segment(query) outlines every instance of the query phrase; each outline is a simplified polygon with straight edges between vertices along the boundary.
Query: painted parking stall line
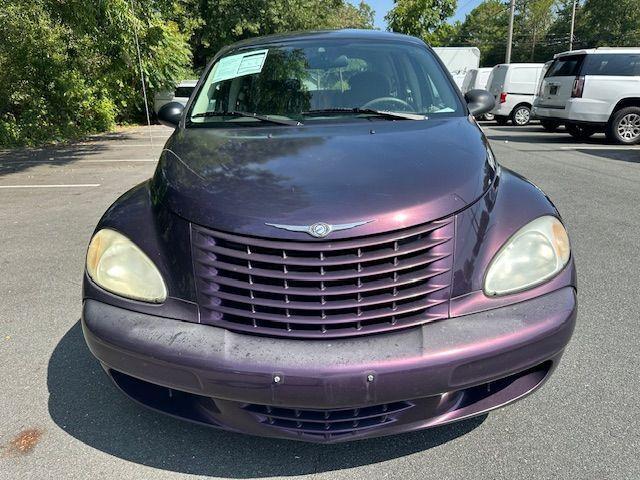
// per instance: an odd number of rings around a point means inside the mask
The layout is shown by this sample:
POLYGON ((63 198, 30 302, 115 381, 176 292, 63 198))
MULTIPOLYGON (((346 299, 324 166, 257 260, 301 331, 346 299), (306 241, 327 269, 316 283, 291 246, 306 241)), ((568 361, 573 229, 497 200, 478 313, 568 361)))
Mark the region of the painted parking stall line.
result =
POLYGON ((563 146, 559 148, 562 150, 610 150, 633 151, 640 151, 640 146, 631 146, 609 145, 576 145, 574 146, 563 146))
POLYGON ((41 160, 10 160, 3 163, 5 165, 28 164, 47 164, 57 166, 65 166, 67 165, 71 166, 77 164, 90 164, 113 163, 143 163, 158 162, 157 158, 119 159, 95 159, 75 160, 63 157, 56 157, 56 158, 41 160))
POLYGON ((18 189, 41 188, 85 188, 100 187, 102 184, 36 184, 32 185, 25 184, 21 185, 0 185, 0 189, 18 189))

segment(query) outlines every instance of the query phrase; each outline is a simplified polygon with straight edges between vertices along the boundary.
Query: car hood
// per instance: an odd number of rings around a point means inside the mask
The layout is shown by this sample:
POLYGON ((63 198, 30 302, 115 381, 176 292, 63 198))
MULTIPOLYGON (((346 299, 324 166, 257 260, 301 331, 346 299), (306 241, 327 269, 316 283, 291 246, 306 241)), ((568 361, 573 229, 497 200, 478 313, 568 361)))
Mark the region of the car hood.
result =
POLYGON ((476 123, 465 117, 420 121, 389 121, 377 119, 365 122, 297 127, 268 126, 236 129, 192 128, 176 130, 165 146, 152 185, 155 198, 179 215, 197 224, 235 233, 284 238, 313 239, 308 234, 275 228, 265 224, 308 225, 323 221, 330 225, 369 222, 352 230, 334 231, 331 238, 371 234, 410 226, 445 217, 462 209, 480 197, 491 182, 495 169, 488 163, 486 141, 476 123))

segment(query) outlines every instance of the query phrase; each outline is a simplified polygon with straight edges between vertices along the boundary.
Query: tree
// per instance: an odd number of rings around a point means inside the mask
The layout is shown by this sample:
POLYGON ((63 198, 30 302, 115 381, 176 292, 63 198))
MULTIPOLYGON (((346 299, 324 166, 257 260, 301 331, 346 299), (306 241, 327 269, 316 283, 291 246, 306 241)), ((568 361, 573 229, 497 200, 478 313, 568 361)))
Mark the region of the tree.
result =
POLYGON ((576 35, 579 45, 592 47, 601 46, 637 46, 640 42, 640 7, 637 0, 617 0, 613 2, 609 0, 585 0, 577 18, 576 35))
POLYGON ((502 0, 486 0, 471 11, 466 17, 460 29, 457 40, 460 45, 476 46, 481 50, 481 66, 493 66, 504 61, 506 50, 506 42, 508 26, 508 10, 502 0))
POLYGON ((546 42, 546 36, 549 29, 553 22, 555 13, 554 8, 557 0, 517 0, 516 5, 515 32, 514 33, 514 48, 513 61, 532 62, 544 59, 536 56, 536 49, 540 44, 546 42))
POLYGON ((451 17, 456 12, 457 0, 394 0, 394 6, 387 14, 385 18, 391 31, 402 33, 418 37, 428 41, 431 35, 437 30, 445 24, 447 18, 451 17))
POLYGON ((200 69, 214 56, 221 47, 242 39, 257 36, 300 30, 350 28, 373 28, 373 11, 369 5, 362 0, 358 6, 353 5, 345 0, 197 0, 197 15, 201 18, 201 22, 195 32, 191 42, 195 58, 195 66, 200 69))
POLYGON ((188 35, 182 31, 177 23, 166 18, 174 11, 169 0, 149 0, 133 12, 129 0, 102 0, 91 2, 76 0, 32 0, 28 2, 0 1, 0 145, 33 144, 76 137, 87 133, 109 129, 117 121, 131 121, 141 117, 142 108, 141 82, 133 31, 139 35, 143 68, 151 91, 169 86, 177 79, 183 78, 191 60, 187 42, 188 35))
POLYGON ((430 46, 451 46, 456 45, 459 41, 460 31, 462 27, 462 23, 458 21, 454 23, 444 23, 438 27, 431 33, 425 39, 430 46))

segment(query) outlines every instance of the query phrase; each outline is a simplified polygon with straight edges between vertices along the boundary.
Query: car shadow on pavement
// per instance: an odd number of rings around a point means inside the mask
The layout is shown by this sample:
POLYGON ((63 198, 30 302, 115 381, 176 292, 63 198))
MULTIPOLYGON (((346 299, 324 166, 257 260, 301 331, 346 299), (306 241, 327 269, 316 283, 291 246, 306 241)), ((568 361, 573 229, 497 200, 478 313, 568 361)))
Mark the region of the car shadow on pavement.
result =
POLYGON ((160 469, 190 474, 234 478, 252 478, 299 475, 330 471, 377 463, 436 447, 472 431, 484 422, 486 415, 457 423, 420 432, 333 445, 319 445, 283 440, 268 439, 220 431, 178 420, 146 409, 129 400, 116 390, 89 351, 83 339, 80 322, 77 322, 58 343, 50 359, 48 367, 49 412, 55 423, 66 432, 87 445, 122 459, 160 469))
MULTIPOLYGON (((89 136, 83 139, 55 145, 51 145, 35 148, 20 148, 0 150, 0 177, 19 172, 41 165, 62 166, 81 160, 100 159, 102 155, 130 141, 149 142, 148 137, 137 135, 135 130, 125 130, 89 136)), ((155 145, 162 145, 164 141, 154 139, 155 145)))

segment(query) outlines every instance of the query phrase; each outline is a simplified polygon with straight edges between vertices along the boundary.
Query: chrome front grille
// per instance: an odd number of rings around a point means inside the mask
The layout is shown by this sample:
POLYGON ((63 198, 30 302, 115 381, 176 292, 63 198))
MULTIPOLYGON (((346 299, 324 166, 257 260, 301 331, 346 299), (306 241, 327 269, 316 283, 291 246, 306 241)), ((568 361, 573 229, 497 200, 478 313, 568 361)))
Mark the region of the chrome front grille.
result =
POLYGON ((303 435, 322 436, 328 438, 340 435, 355 435, 364 430, 383 427, 395 422, 401 413, 413 407, 412 403, 402 401, 392 403, 355 408, 334 410, 318 410, 296 409, 250 404, 242 408, 254 414, 258 421, 269 426, 303 435))
POLYGON ((409 327, 447 317, 452 273, 453 229, 452 218, 388 233, 335 241, 299 241, 277 240, 243 236, 192 226, 194 267, 197 283, 197 291, 202 323, 221 326, 231 330, 276 336, 325 338, 361 335, 409 327))

